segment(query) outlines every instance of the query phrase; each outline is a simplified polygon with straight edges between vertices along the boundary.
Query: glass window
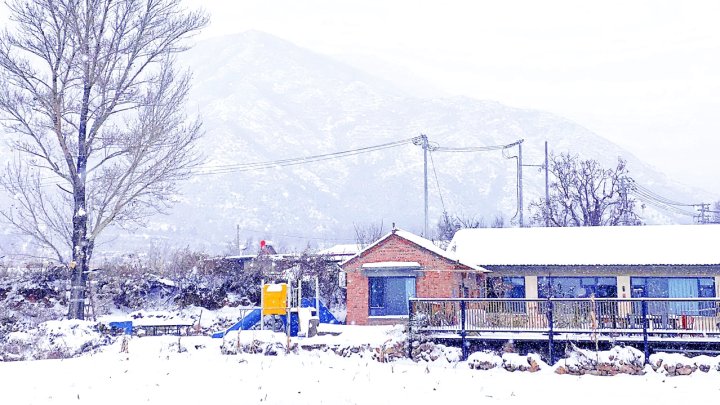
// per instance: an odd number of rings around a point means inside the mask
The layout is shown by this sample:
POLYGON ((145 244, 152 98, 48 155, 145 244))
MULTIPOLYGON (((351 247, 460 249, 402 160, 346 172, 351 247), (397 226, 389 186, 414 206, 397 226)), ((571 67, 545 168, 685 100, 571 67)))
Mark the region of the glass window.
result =
MULTIPOLYGON (((713 278, 709 277, 696 278, 688 277, 631 277, 632 298, 698 298, 715 297, 715 283, 713 278)), ((650 302, 647 308, 651 314, 694 315, 702 315, 715 316, 714 302, 681 302, 650 302)))
MULTIPOLYGON (((487 285, 487 298, 525 298, 525 277, 489 277, 487 285)), ((501 302, 494 305, 490 306, 489 312, 500 312, 525 313, 525 302, 501 302)))
POLYGON ((376 316, 399 315, 408 315, 409 311, 409 298, 415 296, 415 277, 369 277, 369 316, 376 316))
POLYGON ((715 283, 713 278, 699 278, 699 297, 708 298, 715 297, 715 283))
POLYGON ((538 277, 538 294, 540 298, 546 298, 550 297, 561 298, 590 298, 593 293, 596 298, 617 298, 617 282, 615 277, 538 277))
POLYGON ((487 296, 489 298, 525 298, 525 281, 524 277, 488 277, 487 289, 488 287, 487 296))
POLYGON ((684 298, 711 297, 715 297, 715 286, 714 279, 710 277, 700 278, 670 277, 631 277, 632 297, 637 298, 645 297, 652 298, 684 298))

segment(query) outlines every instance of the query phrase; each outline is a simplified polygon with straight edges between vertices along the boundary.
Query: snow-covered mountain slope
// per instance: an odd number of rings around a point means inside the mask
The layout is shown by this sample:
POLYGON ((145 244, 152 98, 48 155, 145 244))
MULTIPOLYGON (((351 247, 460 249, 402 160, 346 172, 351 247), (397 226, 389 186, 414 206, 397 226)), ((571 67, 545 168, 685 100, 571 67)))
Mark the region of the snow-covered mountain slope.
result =
MULTIPOLYGON (((227 165, 266 161, 335 152, 414 137, 423 133, 440 146, 457 147, 507 144, 524 138, 524 164, 541 164, 545 139, 553 152, 569 151, 613 165, 619 155, 628 160, 631 173, 640 183, 663 195, 687 201, 697 193, 674 183, 617 146, 577 124, 545 112, 512 108, 493 102, 465 98, 421 99, 412 97, 382 81, 322 55, 316 54, 264 33, 248 32, 201 42, 181 60, 195 72, 191 110, 201 113, 207 132, 202 147, 207 158, 206 171, 215 172, 227 165)), ((290 234, 322 239, 353 238, 353 224, 375 223, 383 220, 386 226, 393 222, 408 229, 420 231, 423 219, 423 163, 421 147, 411 145, 340 159, 274 169, 197 176, 187 185, 183 200, 170 218, 156 218, 176 226, 178 235, 206 236, 214 243, 234 239, 235 223, 240 225, 242 237, 286 239, 285 244, 303 245, 307 240, 283 237, 290 234)), ((507 220, 516 215, 516 162, 497 151, 477 153, 433 153, 430 174, 430 220, 435 223, 443 208, 440 195, 447 211, 489 218, 501 213, 507 220)), ((524 169, 525 205, 542 194, 544 177, 536 167, 524 169)), ((692 219, 668 216, 649 207, 644 212, 647 221, 665 223, 692 219)))
MULTIPOLYGON (((393 224, 420 233, 423 222, 423 156, 421 147, 410 144, 376 152, 306 164, 251 171, 234 171, 232 165, 330 153, 391 142, 426 134, 431 142, 447 148, 507 144, 523 139, 524 164, 542 164, 543 142, 547 140, 553 153, 568 151, 613 165, 619 155, 628 160, 631 175, 641 184, 662 195, 683 201, 694 201, 707 194, 681 186, 612 143, 573 122, 545 112, 514 108, 494 102, 458 97, 433 99, 412 97, 390 84, 323 55, 319 55, 262 32, 245 33, 202 41, 180 58, 180 63, 192 70, 194 79, 189 112, 201 114, 206 134, 200 145, 206 161, 201 173, 184 185, 184 190, 170 216, 151 218, 148 228, 117 238, 106 248, 147 246, 150 240, 164 245, 201 246, 212 252, 222 251, 226 243, 235 240, 236 225, 240 226, 241 240, 270 238, 282 247, 303 248, 306 243, 351 242, 354 237, 353 224, 364 225, 384 221, 386 228, 393 224)), ((432 153, 430 172, 430 223, 436 223, 444 207, 450 212, 489 219, 500 214, 509 222, 516 214, 516 165, 499 151, 471 153, 432 153)), ((544 192, 544 176, 538 168, 526 167, 524 175, 526 218, 528 204, 544 192)), ((649 207, 642 212, 648 223, 691 222, 690 217, 673 217, 649 207)))

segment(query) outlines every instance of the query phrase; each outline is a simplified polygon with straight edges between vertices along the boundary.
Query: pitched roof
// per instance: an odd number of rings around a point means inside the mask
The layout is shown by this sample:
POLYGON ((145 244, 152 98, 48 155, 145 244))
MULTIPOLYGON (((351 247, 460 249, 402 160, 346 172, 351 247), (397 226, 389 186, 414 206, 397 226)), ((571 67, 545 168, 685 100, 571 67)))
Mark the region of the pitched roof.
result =
POLYGON ((430 240, 406 231, 399 229, 395 229, 362 250, 355 255, 340 263, 340 267, 354 259, 362 256, 367 251, 372 249, 379 244, 393 235, 400 237, 422 248, 431 252, 436 255, 474 270, 484 272, 488 272, 490 271, 472 263, 457 259, 455 254, 445 250, 437 246, 430 240))
POLYGON ((333 246, 319 251, 318 254, 323 255, 347 255, 356 254, 363 249, 360 244, 338 244, 333 246))
POLYGON ((480 265, 720 265, 720 250, 717 245, 720 240, 720 225, 655 225, 645 226, 539 228, 462 229, 456 233, 448 248, 461 260, 480 265))

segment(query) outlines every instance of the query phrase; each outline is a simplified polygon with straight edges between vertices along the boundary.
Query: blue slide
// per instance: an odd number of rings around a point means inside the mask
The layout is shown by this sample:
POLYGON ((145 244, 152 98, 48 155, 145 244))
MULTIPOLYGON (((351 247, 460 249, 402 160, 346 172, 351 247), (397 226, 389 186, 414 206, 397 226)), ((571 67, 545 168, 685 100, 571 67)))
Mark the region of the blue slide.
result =
MULTIPOLYGON (((318 315, 320 323, 333 324, 342 324, 334 316, 324 304, 320 302, 318 315)), ((302 307, 310 307, 315 308, 315 298, 303 298, 301 304, 302 307)))
POLYGON ((248 330, 260 321, 261 317, 261 312, 260 308, 256 308, 249 313, 243 318, 238 322, 226 330, 221 332, 214 333, 211 338, 223 338, 228 332, 238 330, 248 330))

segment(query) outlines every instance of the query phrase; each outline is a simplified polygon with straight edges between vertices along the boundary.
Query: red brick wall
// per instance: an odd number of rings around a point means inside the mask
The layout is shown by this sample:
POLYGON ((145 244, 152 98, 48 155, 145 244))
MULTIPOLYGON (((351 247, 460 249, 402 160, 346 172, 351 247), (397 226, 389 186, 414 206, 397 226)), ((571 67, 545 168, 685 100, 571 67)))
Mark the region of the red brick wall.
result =
POLYGON ((344 269, 347 273, 347 323, 363 325, 368 324, 387 323, 387 319, 368 319, 368 280, 361 270, 363 264, 369 263, 395 261, 400 262, 418 262, 422 268, 422 276, 416 278, 416 296, 423 298, 449 298, 458 297, 461 273, 453 271, 463 267, 424 249, 396 235, 392 235, 366 252, 362 256, 351 261, 345 265, 344 269))

